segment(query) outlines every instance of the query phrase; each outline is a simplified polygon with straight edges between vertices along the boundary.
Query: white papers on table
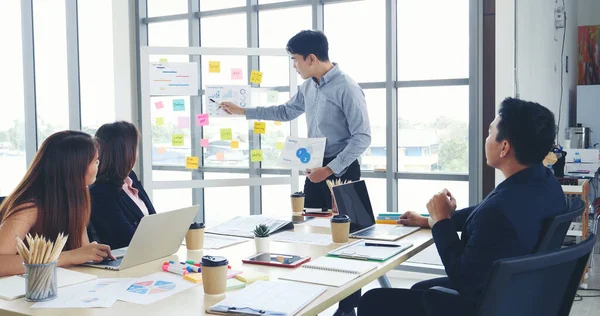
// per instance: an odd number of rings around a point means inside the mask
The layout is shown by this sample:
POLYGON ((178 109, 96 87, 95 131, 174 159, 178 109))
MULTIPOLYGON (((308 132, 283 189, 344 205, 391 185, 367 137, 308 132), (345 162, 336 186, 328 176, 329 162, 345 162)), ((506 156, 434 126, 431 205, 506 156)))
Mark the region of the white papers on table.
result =
POLYGON ((31 307, 34 308, 96 308, 100 307, 107 308, 112 306, 117 300, 119 295, 128 288, 131 279, 98 279, 87 282, 58 289, 58 294, 56 299, 50 301, 34 303, 31 307))
POLYGON ((149 70, 150 78, 150 95, 163 95, 186 96, 198 95, 198 67, 196 62, 174 62, 160 63, 152 62, 149 70))
POLYGON ((285 231, 272 235, 271 237, 273 241, 285 242, 294 243, 298 243, 324 246, 332 244, 332 239, 331 235, 327 234, 307 233, 295 232, 285 231))
POLYGON ((286 138, 282 152, 278 160, 278 165, 285 168, 298 169, 303 170, 315 168, 322 166, 326 142, 326 138, 306 138, 290 137, 292 136, 286 138))
POLYGON ((245 242, 249 240, 249 239, 230 236, 219 235, 211 234, 205 234, 204 241, 204 245, 203 249, 219 249, 230 246, 236 244, 245 242))
POLYGON ((197 284, 195 284, 184 280, 180 275, 164 272, 159 272, 147 276, 132 280, 127 288, 119 295, 118 300, 140 304, 150 304, 193 287, 197 284))
MULTIPOLYGON (((26 291, 25 279, 24 275, 16 275, 10 277, 0 278, 0 298, 7 300, 12 300, 24 296, 26 291)), ((97 276, 66 269, 62 268, 57 268, 57 287, 59 288, 96 279, 97 276)))
POLYGON ((281 220, 274 218, 261 215, 252 215, 248 216, 238 216, 226 222, 214 227, 207 229, 207 233, 219 234, 224 235, 252 238, 254 236, 253 231, 257 225, 262 224, 267 225, 272 233, 276 232, 280 229, 288 227, 293 229, 293 224, 288 220, 281 220))
POLYGON ((235 314, 242 315, 294 315, 324 292, 327 287, 293 282, 277 281, 262 281, 260 280, 253 283, 242 290, 227 296, 226 299, 208 308, 208 312, 231 312, 232 308, 235 308, 235 314))
POLYGON ((308 220, 302 224, 309 226, 316 227, 321 227, 330 228, 331 226, 331 222, 330 224, 331 219, 329 218, 315 218, 308 220))

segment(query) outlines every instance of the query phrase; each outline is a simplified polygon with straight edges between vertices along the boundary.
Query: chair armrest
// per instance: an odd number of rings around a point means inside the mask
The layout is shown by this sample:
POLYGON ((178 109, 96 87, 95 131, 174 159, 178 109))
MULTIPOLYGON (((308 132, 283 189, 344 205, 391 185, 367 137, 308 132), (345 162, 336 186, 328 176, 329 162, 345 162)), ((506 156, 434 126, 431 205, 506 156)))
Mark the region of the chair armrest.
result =
POLYGON ((442 292, 449 295, 459 295, 459 293, 455 290, 444 287, 439 286, 435 286, 435 287, 430 288, 430 290, 434 290, 437 291, 442 292))

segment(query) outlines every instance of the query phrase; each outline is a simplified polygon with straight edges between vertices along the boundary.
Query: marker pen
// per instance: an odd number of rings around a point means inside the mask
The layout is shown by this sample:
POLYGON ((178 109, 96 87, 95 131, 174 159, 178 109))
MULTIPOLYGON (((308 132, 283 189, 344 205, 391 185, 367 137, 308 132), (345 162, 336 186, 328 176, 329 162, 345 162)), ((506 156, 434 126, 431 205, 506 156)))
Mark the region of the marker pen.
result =
POLYGON ((163 271, 181 275, 186 275, 190 273, 188 271, 178 267, 171 265, 163 265, 162 268, 163 271))

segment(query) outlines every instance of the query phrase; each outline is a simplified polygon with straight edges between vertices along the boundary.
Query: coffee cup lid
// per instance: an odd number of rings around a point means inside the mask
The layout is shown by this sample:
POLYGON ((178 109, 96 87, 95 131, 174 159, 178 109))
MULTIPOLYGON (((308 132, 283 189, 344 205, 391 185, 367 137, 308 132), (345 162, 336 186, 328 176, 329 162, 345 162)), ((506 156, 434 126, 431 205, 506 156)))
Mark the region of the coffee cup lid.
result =
POLYGON ((189 229, 200 229, 205 228, 205 227, 204 223, 195 222, 191 224, 189 229))
POLYGON ((300 191, 301 192, 296 192, 292 194, 291 193, 291 197, 304 197, 305 195, 304 193, 300 191))
POLYGON ((334 215, 331 220, 332 223, 347 223, 351 221, 351 220, 348 215, 342 214, 337 214, 339 215, 334 215))
POLYGON ((228 265, 228 261, 225 257, 219 256, 203 256, 202 259, 202 266, 205 267, 215 267, 224 266, 228 265))

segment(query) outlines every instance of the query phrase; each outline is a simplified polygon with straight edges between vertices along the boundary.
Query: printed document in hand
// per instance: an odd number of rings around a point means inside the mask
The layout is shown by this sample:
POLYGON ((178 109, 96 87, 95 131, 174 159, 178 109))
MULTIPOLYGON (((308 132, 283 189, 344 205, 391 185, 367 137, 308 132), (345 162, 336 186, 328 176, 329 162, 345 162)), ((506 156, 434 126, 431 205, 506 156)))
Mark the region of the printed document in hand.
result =
POLYGON ((208 308, 206 312, 212 312, 236 315, 276 315, 280 316, 287 315, 291 316, 295 314, 323 293, 327 287, 292 282, 278 281, 263 281, 259 280, 242 290, 229 295, 222 301, 208 308))
POLYGON ((234 117, 225 112, 219 105, 222 102, 229 101, 243 108, 249 108, 251 103, 250 96, 250 86, 246 85, 235 85, 217 86, 207 85, 205 91, 205 103, 206 107, 204 112, 212 116, 234 117), (212 98, 215 102, 211 101, 212 98))
POLYGON ((113 279, 98 279, 88 282, 58 289, 58 294, 56 299, 50 301, 34 303, 31 308, 106 308, 111 307, 117 301, 119 294, 126 290, 130 283, 131 279, 125 278, 117 278, 113 279))
POLYGON ((287 137, 282 151, 278 161, 278 165, 286 168, 303 170, 322 167, 326 142, 326 138, 307 138, 287 137))
POLYGON ((289 220, 282 220, 261 215, 250 215, 248 216, 238 216, 226 222, 214 227, 208 229, 206 232, 216 234, 251 238, 254 236, 253 231, 257 225, 262 224, 267 225, 273 234, 279 230, 294 229, 293 223, 289 220))

